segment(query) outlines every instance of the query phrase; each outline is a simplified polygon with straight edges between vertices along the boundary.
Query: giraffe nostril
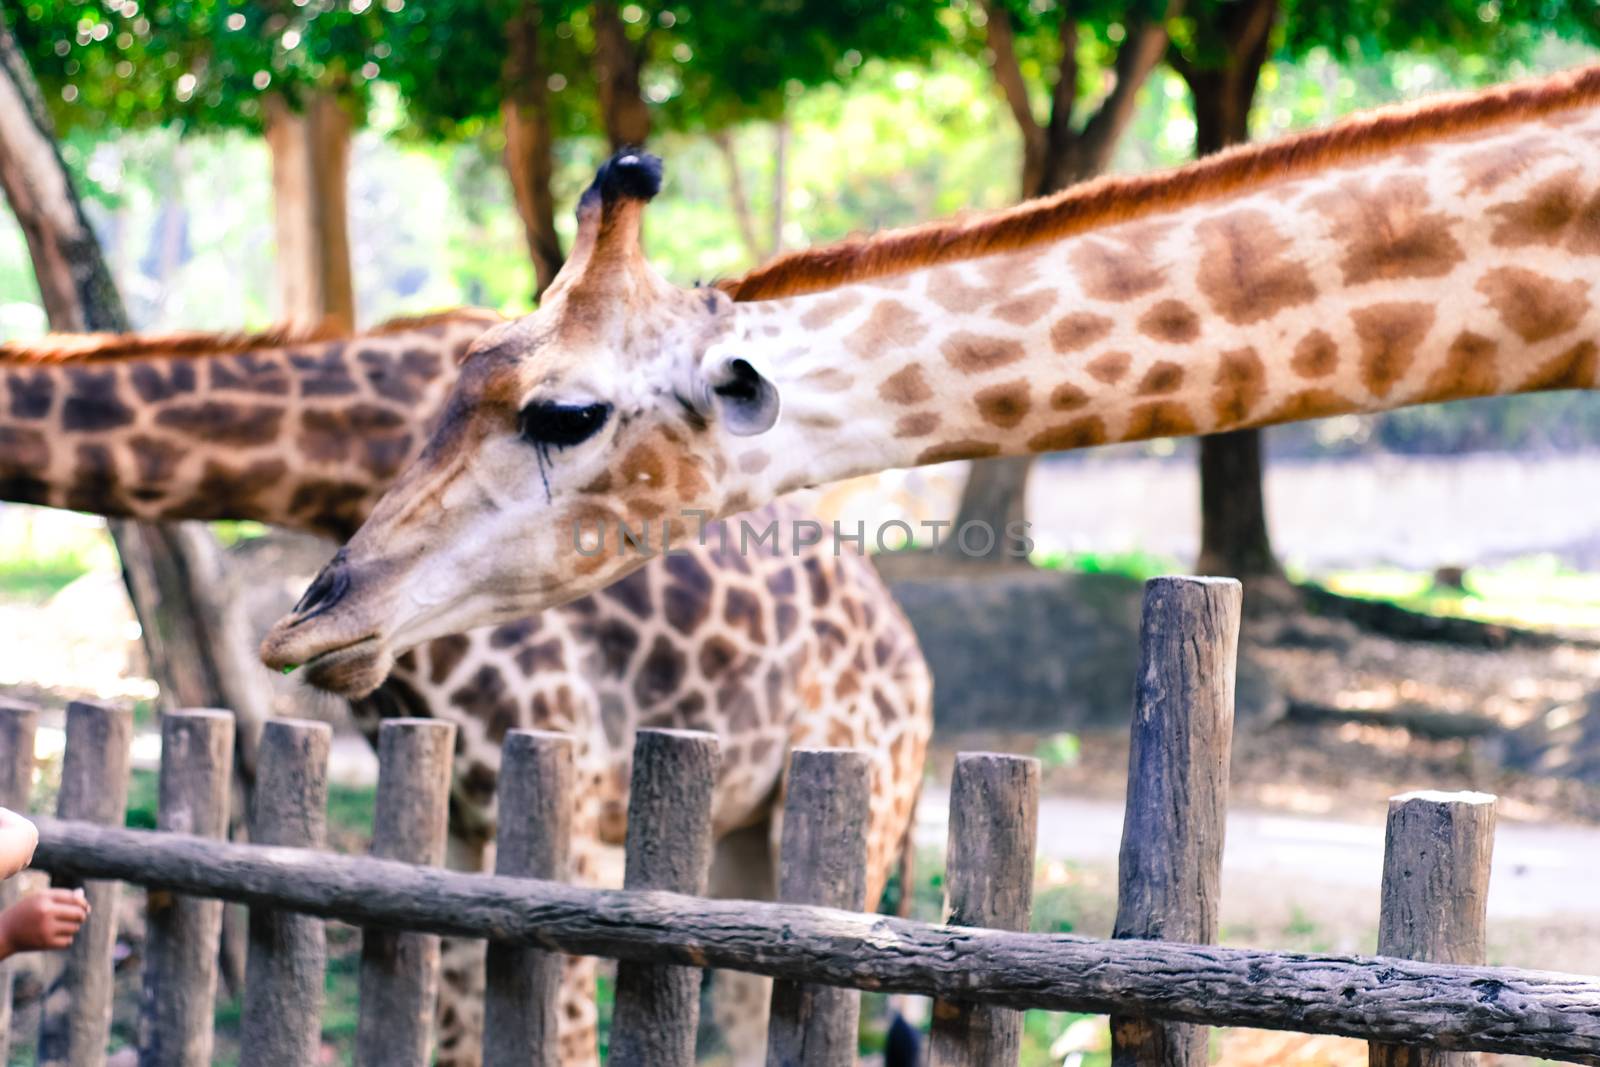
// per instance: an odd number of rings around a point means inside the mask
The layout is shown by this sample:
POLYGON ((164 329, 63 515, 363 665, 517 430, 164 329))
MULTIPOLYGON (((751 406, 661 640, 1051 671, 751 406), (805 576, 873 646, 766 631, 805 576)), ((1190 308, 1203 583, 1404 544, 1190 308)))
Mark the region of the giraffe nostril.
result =
POLYGON ((349 570, 342 551, 323 568, 296 604, 293 610, 297 623, 312 618, 338 603, 348 591, 350 584, 349 570))

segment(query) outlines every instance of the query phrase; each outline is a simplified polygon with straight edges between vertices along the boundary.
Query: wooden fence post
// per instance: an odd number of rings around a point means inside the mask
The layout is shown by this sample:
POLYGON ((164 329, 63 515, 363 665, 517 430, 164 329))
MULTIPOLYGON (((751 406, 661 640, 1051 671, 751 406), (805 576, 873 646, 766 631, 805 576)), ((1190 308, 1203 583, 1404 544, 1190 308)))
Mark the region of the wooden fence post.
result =
MULTIPOLYGON (((1164 577, 1147 581, 1141 619, 1141 659, 1135 686, 1128 789, 1119 863, 1119 899, 1113 937, 1211 944, 1216 940, 1234 702, 1235 668, 1242 596, 1240 583, 1232 579, 1164 577)), ((1207 1061, 1207 1029, 1201 1026, 1124 1016, 1112 1016, 1112 1063, 1118 1067, 1203 1067, 1207 1061)))
MULTIPOLYGON (((502 747, 495 870, 496 875, 562 881, 567 880, 574 787, 573 738, 546 731, 514 730, 507 733, 502 747)), ((560 1059, 557 1038, 562 955, 517 945, 491 942, 487 948, 483 1067, 556 1067, 560 1059)))
MULTIPOLYGON (((379 734, 379 773, 371 853, 374 857, 435 867, 443 863, 448 823, 448 804, 456 725, 423 717, 382 721, 379 734)), ((438 989, 439 939, 435 935, 374 928, 363 929, 358 1027, 355 1060, 357 1067, 422 1067, 429 1062, 438 989)))
MULTIPOLYGON (((635 741, 627 821, 624 889, 633 890, 667 890, 698 895, 705 893, 711 847, 711 797, 719 766, 718 740, 711 734, 684 730, 638 730, 635 741)), ((656 964, 622 963, 618 967, 610 1051, 611 1063, 657 1067, 692 1067, 702 971, 698 968, 656 964)))
MULTIPOLYGON (((93 911, 69 947, 62 952, 63 967, 58 987, 63 993, 58 1010, 42 1012, 38 1049, 38 1064, 69 1064, 73 1067, 99 1067, 105 1063, 112 1009, 114 951, 120 883, 93 879, 81 885, 93 911)), ((74 701, 68 706, 58 816, 119 827, 124 823, 129 775, 132 716, 129 710, 94 702, 74 701)))
MULTIPOLYGON (((870 804, 872 761, 862 750, 798 750, 791 753, 782 828, 778 900, 858 911, 865 905, 867 816, 870 804)), ((778 979, 773 982, 767 1049, 767 1067, 851 1067, 856 1061, 860 996, 859 991, 778 979)))
MULTIPOLYGON (((1378 954, 1412 960, 1482 966, 1486 957, 1486 909, 1494 833, 1496 797, 1485 793, 1419 791, 1392 797, 1389 803, 1381 897, 1378 954)), ((1480 1061, 1479 1054, 1373 1043, 1368 1057, 1372 1067, 1472 1067, 1480 1061)))
MULTIPOLYGON (((322 919, 252 907, 249 914, 249 946, 241 1023, 241 1067, 309 1067, 319 1060, 327 936, 322 919)), ((324 848, 326 835, 327 771, 332 732, 326 723, 276 719, 265 723, 258 751, 258 771, 249 833, 253 844, 324 848)))
MULTIPOLYGON (((37 720, 37 708, 0 698, 0 806, 26 814, 31 789, 37 720)), ((0 961, 0 1063, 9 1063, 9 1042, 12 1012, 12 972, 10 961, 0 961)), ((10 906, 18 899, 18 884, 15 878, 0 881, 0 911, 10 906)))
MULTIPOLYGON (((147 931, 141 1013, 139 1061, 142 1067, 207 1067, 212 1062, 214 1011, 223 904, 219 901, 152 890, 147 897, 147 931)), ((171 712, 161 717, 162 748, 159 783, 158 830, 223 839, 228 828, 234 732, 234 715, 226 711, 191 709, 171 712)))
MULTIPOLYGON (((950 925, 1026 931, 1031 916, 1040 772, 1037 759, 982 753, 958 755, 952 780, 946 868, 947 921, 950 925)), ((967 1002, 938 999, 933 1004, 929 1067, 1002 1067, 1016 1064, 1020 1053, 1022 1012, 967 1002)))

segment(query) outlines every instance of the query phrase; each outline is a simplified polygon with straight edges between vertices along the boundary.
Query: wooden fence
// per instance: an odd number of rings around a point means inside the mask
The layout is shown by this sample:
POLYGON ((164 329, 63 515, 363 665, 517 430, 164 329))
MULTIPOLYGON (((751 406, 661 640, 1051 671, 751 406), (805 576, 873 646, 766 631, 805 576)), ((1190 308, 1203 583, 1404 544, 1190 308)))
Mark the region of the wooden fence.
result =
MULTIPOLYGON (((395 1066, 428 1062, 439 935, 488 938, 485 1064, 553 1063, 559 952, 618 959, 611 1063, 691 1064, 701 969, 730 968, 774 976, 769 1064, 853 1064, 860 989, 934 996, 929 1061, 936 1066, 1016 1063, 1023 1008, 1109 1014, 1116 1064, 1204 1064, 1208 1025, 1250 1026, 1367 1038, 1375 1064, 1466 1064, 1476 1049, 1600 1065, 1600 979, 1482 965, 1494 798, 1470 793, 1397 796, 1390 805, 1377 957, 1325 956, 1215 947, 1240 593, 1235 582, 1167 577, 1149 582, 1144 606, 1116 922, 1112 940, 1028 933, 1040 768, 1032 759, 980 753, 959 757, 951 790, 945 925, 861 913, 870 762, 860 753, 827 749, 793 753, 785 811, 779 903, 704 899, 717 742, 696 732, 641 731, 636 740, 622 891, 564 885, 573 772, 570 738, 520 730, 504 740, 496 874, 441 871, 452 725, 423 719, 384 723, 372 857, 333 855, 324 846, 328 728, 318 723, 273 721, 263 735, 250 845, 223 842, 232 720, 218 712, 179 712, 164 717, 158 832, 122 830, 130 715, 88 702, 70 706, 58 819, 43 818, 36 862, 62 883, 82 879, 97 907, 66 959, 64 1006, 41 1022, 41 1061, 94 1067, 105 1060, 117 881, 151 887, 140 1041, 141 1064, 209 1064, 220 900, 250 906, 250 947, 243 1007, 243 1065, 309 1064, 316 1058, 325 956, 322 918, 363 925, 357 1063, 395 1066)), ((35 715, 9 706, 0 713, 0 804, 25 806, 35 715)))

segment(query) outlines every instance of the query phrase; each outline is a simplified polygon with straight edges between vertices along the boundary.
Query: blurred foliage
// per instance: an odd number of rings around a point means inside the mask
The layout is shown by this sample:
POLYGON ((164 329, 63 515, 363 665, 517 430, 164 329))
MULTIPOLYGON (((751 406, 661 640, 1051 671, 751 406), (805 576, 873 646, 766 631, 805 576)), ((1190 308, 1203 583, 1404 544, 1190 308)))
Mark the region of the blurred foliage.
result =
POLYGON ((20 509, 10 509, 0 520, 0 596, 13 599, 44 601, 90 571, 116 567, 115 553, 102 525, 86 521, 72 524, 36 522, 34 515, 20 509))
MULTIPOLYGON (((1549 37, 1600 46, 1600 3, 1595 0, 1286 0, 1282 49, 1287 57, 1302 57, 1317 48, 1325 48, 1341 58, 1362 63, 1380 63, 1396 53, 1437 53, 1462 59, 1475 58, 1486 68, 1529 56, 1549 37)), ((1225 0, 1201 0, 1212 5, 1225 0)))
MULTIPOLYGON (((570 0, 147 0, 34 0, 22 6, 13 28, 64 129, 180 123, 189 130, 260 126, 262 93, 281 92, 292 100, 308 89, 334 93, 358 115, 367 115, 379 82, 398 88, 415 134, 431 138, 469 134, 496 115, 505 91, 506 24, 519 12, 536 11, 560 131, 568 135, 596 131, 592 4, 570 0)), ((929 55, 944 40, 943 5, 931 0, 750 0, 709 9, 693 3, 626 3, 620 15, 644 57, 643 92, 666 129, 706 129, 777 115, 806 88, 850 78, 870 58, 917 58, 929 55)))
POLYGON ((188 130, 260 129, 263 92, 281 92, 292 101, 311 88, 341 97, 356 114, 365 113, 369 92, 392 48, 385 41, 386 25, 405 16, 405 0, 33 0, 22 5, 11 26, 64 130, 178 123, 188 130))

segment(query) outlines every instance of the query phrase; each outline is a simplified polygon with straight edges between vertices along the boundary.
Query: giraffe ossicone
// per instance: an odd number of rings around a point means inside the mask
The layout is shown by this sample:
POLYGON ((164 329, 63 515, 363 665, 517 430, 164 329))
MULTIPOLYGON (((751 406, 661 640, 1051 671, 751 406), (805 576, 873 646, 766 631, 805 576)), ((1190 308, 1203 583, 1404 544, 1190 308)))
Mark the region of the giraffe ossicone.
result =
POLYGON ((1205 433, 1467 397, 1595 386, 1600 339, 1600 65, 1534 82, 1357 116, 1329 128, 1223 154, 1165 174, 1102 180, 995 215, 928 225, 788 255, 720 288, 678 289, 649 267, 637 239, 655 165, 637 151, 612 159, 584 199, 594 235, 559 276, 540 310, 483 338, 469 354, 435 436, 351 541, 340 601, 281 619, 262 646, 268 664, 311 661, 333 690, 357 694, 381 681, 395 652, 432 636, 559 604, 619 579, 644 561, 636 551, 577 552, 574 531, 583 522, 690 533, 689 512, 728 516, 791 490, 890 468, 1205 433), (576 409, 594 412, 581 434, 563 432, 576 409))

